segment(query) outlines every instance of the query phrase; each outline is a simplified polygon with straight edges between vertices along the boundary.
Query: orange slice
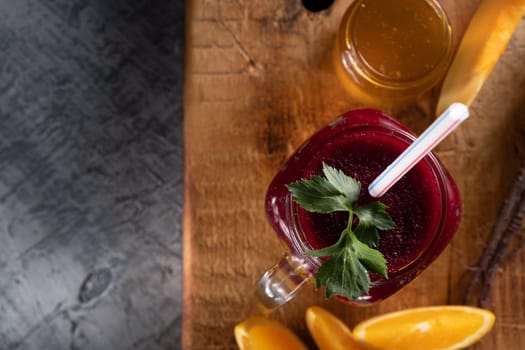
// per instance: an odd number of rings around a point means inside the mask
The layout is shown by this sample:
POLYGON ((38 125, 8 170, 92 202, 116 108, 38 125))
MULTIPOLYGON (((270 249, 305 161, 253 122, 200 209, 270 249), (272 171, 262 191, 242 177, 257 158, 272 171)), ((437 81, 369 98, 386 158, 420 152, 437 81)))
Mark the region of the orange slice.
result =
POLYGON ((258 317, 249 318, 235 326, 234 331, 235 338, 238 345, 241 350, 307 350, 307 348, 291 330, 278 321, 263 317, 258 317))
POLYGON ((377 348, 359 341, 355 339, 350 330, 341 320, 326 310, 318 306, 314 306, 307 309, 306 314, 306 321, 308 329, 314 340, 320 350, 372 350, 377 348))
POLYGON ((525 11, 525 0, 483 0, 476 11, 469 24, 445 78, 438 103, 436 115, 440 115, 452 102, 462 102, 468 106, 472 103, 482 86, 485 80, 504 51, 516 27, 520 21, 525 11))
POLYGON ((355 327, 353 333, 354 337, 362 341, 366 341, 379 347, 391 350, 401 350, 423 349, 427 350, 440 349, 462 349, 476 342, 492 328, 495 318, 493 313, 483 309, 466 306, 436 306, 428 307, 414 308, 386 314, 366 320, 355 327))

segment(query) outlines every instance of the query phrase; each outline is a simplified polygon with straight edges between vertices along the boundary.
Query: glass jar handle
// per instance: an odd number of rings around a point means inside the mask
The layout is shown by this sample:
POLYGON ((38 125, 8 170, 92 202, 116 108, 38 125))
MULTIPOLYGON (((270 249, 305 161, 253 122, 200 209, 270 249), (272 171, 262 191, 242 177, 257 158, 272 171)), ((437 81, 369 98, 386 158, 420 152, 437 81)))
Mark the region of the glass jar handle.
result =
POLYGON ((284 255, 280 261, 265 272, 257 283, 255 294, 260 305, 264 311, 270 311, 287 302, 292 299, 300 288, 304 286, 309 279, 313 276, 308 268, 308 264, 303 257, 296 255, 284 255))

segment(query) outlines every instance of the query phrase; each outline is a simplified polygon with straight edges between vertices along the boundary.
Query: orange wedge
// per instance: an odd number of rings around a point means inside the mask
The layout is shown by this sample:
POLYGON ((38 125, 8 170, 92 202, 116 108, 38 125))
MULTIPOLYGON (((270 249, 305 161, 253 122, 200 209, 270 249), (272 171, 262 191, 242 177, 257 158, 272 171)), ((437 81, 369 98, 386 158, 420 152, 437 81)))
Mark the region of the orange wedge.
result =
POLYGON ((306 314, 306 321, 308 329, 314 340, 320 350, 372 350, 377 348, 359 341, 355 339, 350 330, 340 319, 321 307, 314 306, 307 309, 306 314))
POLYGON ((382 348, 392 350, 401 350, 423 349, 427 350, 462 349, 476 342, 492 328, 495 318, 493 313, 483 309, 466 306, 436 306, 409 309, 372 318, 358 324, 353 331, 354 338, 368 342, 382 348))
POLYGON ((278 321, 263 317, 251 317, 235 326, 234 331, 235 338, 238 345, 241 350, 307 350, 307 348, 291 330, 278 321))
POLYGON ((525 11, 525 0, 483 0, 472 18, 466 30, 450 67, 444 80, 437 108, 437 115, 440 115, 452 102, 461 102, 467 105, 472 103, 482 86, 485 80, 504 51, 516 27, 520 21, 525 11))

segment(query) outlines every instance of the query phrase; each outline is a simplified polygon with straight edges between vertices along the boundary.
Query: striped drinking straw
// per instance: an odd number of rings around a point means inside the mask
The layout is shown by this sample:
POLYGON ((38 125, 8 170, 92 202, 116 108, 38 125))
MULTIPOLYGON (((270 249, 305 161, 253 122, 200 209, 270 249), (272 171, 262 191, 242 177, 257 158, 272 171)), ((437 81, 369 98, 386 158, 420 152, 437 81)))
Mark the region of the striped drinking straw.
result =
POLYGON ((369 185, 368 190, 371 196, 376 197, 380 197, 387 191, 404 175, 412 168, 460 124, 469 116, 468 107, 461 103, 452 103, 445 111, 442 115, 438 118, 401 154, 369 185))

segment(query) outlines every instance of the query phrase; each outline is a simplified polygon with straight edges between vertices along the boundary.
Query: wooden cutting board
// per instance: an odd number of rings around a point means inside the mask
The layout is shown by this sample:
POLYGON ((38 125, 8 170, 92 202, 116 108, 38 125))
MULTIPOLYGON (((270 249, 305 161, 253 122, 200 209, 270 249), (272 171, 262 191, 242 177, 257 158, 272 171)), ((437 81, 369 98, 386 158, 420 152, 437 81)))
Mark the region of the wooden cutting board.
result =
MULTIPOLYGON (((310 135, 343 112, 361 105, 345 93, 335 77, 330 58, 334 34, 342 14, 351 1, 337 0, 329 10, 317 13, 306 12, 299 0, 246 1, 242 0, 187 0, 186 5, 186 44, 184 114, 185 169, 183 349, 236 349, 232 331, 235 324, 256 312, 252 295, 254 284, 264 270, 276 262, 286 250, 267 224, 264 211, 264 197, 268 184, 282 163, 310 135)), ((294 300, 271 315, 284 322, 307 342, 311 342, 304 321, 304 310, 311 305, 323 305, 352 326, 367 317, 404 308, 437 304, 458 303, 464 292, 461 277, 478 259, 511 182, 525 153, 525 72, 523 65, 525 54, 525 24, 522 20, 508 47, 471 109, 471 118, 440 146, 436 152, 456 179, 462 195, 464 215, 459 231, 448 248, 424 273, 399 293, 378 305, 360 308, 325 299, 309 285, 294 300)), ((525 252, 520 253, 499 270, 489 308, 498 315, 494 329, 475 349, 525 349, 525 252)), ((453 26, 456 45, 478 4, 478 0, 442 0, 453 26)), ((433 119, 429 107, 435 97, 435 91, 410 109, 394 113, 395 117, 419 134, 433 119)))

